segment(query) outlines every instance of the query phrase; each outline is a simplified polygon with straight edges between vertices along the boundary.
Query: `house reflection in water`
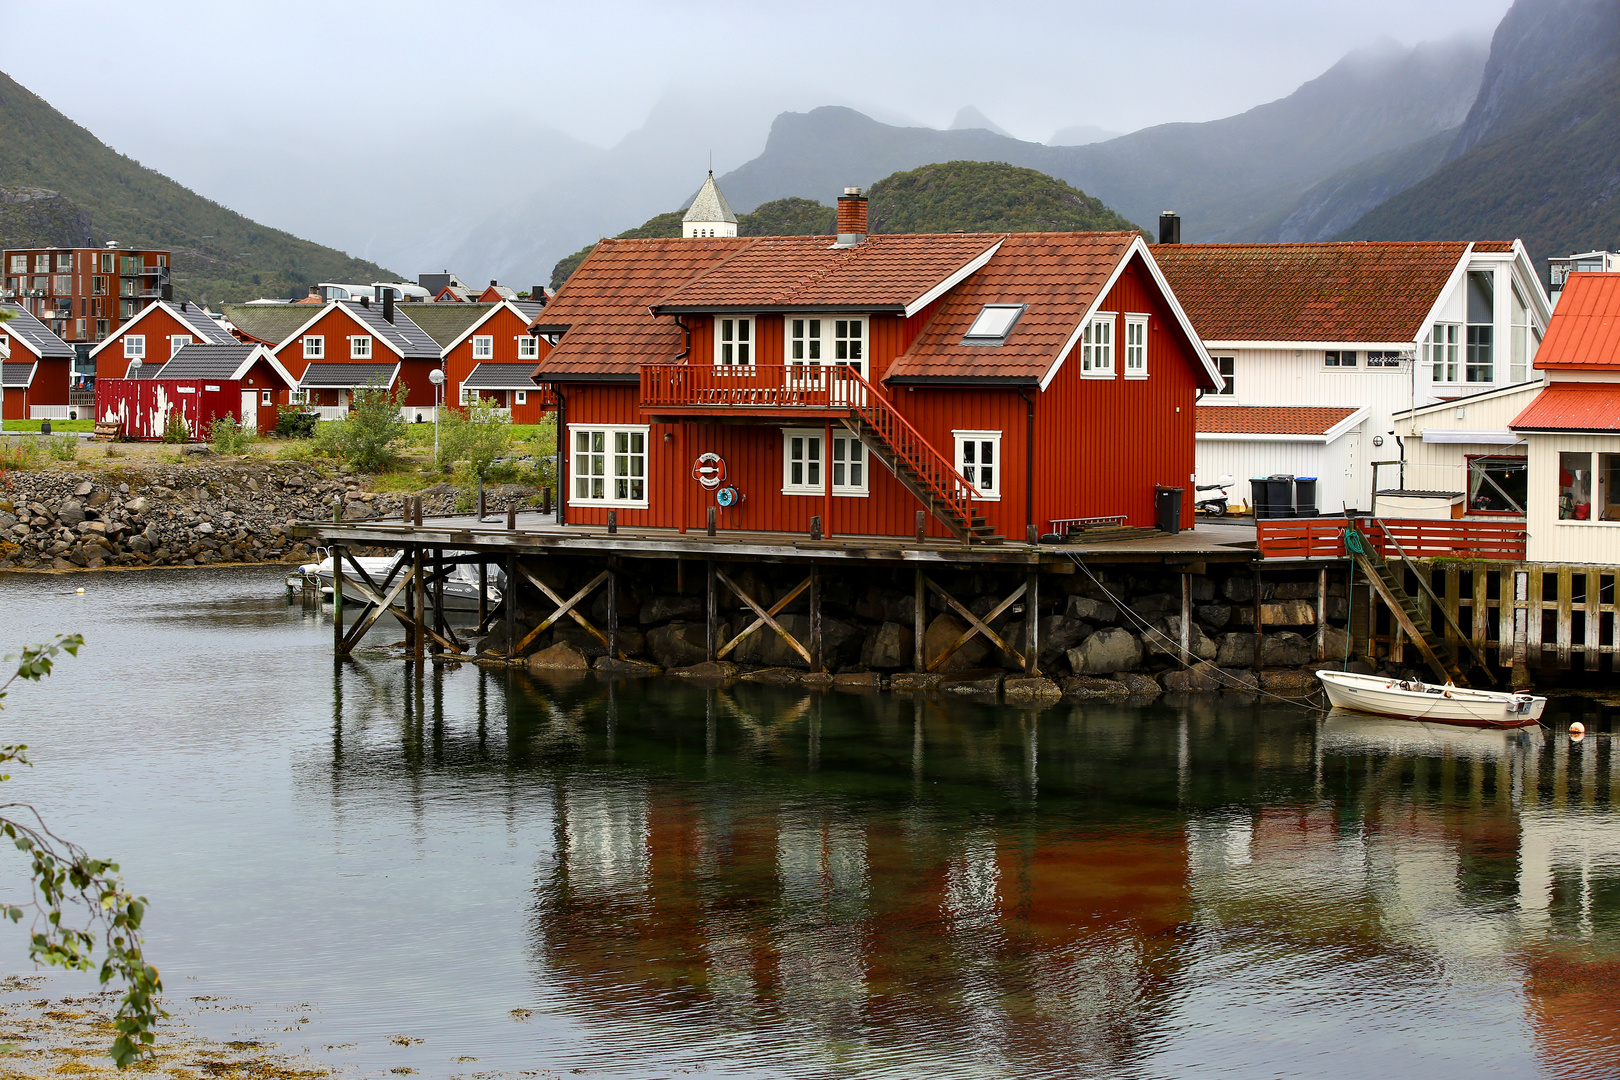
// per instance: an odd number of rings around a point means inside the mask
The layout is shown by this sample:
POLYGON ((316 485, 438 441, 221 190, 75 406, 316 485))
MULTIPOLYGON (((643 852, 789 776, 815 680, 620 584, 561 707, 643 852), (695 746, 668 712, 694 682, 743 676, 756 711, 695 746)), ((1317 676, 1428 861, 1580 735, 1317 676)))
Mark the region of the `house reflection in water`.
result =
MULTIPOLYGON (((577 773, 557 781, 557 857, 537 892, 533 940, 550 982, 561 982, 596 1013, 668 1022, 674 1006, 701 1022, 737 1030, 782 1026, 823 1048, 860 1045, 863 1062, 888 1048, 908 1061, 973 1053, 1047 1070, 1078 1062, 1099 1070, 1123 1065, 1152 1031, 1181 967, 1188 878, 1184 832, 1169 822, 1098 821, 1043 828, 1028 804, 1017 811, 936 805, 936 800, 873 800, 799 784, 672 785, 577 773)), ((924 745, 975 737, 932 709, 922 723, 924 745)), ((994 782, 1023 747, 1008 746, 985 777, 994 782)), ((801 747, 817 735, 812 717, 794 727, 801 747)))

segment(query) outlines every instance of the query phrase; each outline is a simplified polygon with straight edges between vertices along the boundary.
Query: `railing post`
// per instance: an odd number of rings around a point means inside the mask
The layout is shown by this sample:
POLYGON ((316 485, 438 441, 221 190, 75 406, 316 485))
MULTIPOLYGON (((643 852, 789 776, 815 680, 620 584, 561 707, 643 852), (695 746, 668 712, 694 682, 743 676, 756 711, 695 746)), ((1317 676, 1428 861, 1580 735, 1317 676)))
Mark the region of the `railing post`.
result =
POLYGON ((925 540, 927 511, 922 510, 915 511, 915 538, 920 543, 925 540))
POLYGON ((618 530, 617 509, 610 509, 607 513, 607 532, 610 534, 616 534, 618 530))
POLYGON ((711 505, 706 508, 706 534, 710 537, 715 537, 717 532, 717 510, 715 506, 711 505))

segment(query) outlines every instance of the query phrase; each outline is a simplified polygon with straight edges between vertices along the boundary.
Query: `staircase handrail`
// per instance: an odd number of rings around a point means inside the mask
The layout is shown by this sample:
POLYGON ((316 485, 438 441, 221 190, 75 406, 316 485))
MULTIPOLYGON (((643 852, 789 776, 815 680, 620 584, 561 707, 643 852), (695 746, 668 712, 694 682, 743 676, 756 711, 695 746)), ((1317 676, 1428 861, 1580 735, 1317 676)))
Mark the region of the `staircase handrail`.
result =
POLYGON ((829 370, 836 372, 835 379, 853 384, 846 398, 834 398, 839 406, 846 405, 880 436, 896 454, 903 456, 916 470, 922 483, 931 496, 952 509, 960 518, 965 528, 972 525, 975 491, 972 483, 942 454, 854 367, 839 365, 829 370))
POLYGON ((1452 616, 1449 610, 1436 594, 1422 572, 1415 566, 1397 537, 1385 527, 1381 519, 1372 518, 1385 540, 1393 545, 1404 565, 1411 570, 1420 588, 1429 599, 1431 611, 1438 611, 1460 640, 1466 644, 1481 668, 1494 685, 1496 681, 1485 657, 1473 641, 1452 616))

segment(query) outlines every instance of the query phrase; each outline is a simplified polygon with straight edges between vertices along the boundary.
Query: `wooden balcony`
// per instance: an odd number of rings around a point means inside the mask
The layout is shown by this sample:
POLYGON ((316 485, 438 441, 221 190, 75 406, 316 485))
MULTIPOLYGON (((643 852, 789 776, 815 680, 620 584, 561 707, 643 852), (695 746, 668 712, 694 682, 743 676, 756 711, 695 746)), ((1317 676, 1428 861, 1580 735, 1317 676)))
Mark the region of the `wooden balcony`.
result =
POLYGON ((877 391, 849 367, 781 364, 722 367, 709 364, 648 364, 640 368, 640 410, 649 415, 725 418, 770 418, 786 424, 802 418, 843 418, 877 391))

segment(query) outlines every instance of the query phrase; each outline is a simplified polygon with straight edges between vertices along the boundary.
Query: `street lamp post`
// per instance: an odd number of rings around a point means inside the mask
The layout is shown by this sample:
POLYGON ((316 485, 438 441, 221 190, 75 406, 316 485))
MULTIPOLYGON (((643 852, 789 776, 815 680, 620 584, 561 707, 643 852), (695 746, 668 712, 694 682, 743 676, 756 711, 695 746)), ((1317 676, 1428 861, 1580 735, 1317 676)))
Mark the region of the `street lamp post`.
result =
POLYGON ((435 433, 434 454, 435 466, 438 462, 439 452, 439 415, 442 406, 443 388, 446 376, 441 363, 441 367, 432 371, 429 376, 431 382, 435 388, 435 433))

